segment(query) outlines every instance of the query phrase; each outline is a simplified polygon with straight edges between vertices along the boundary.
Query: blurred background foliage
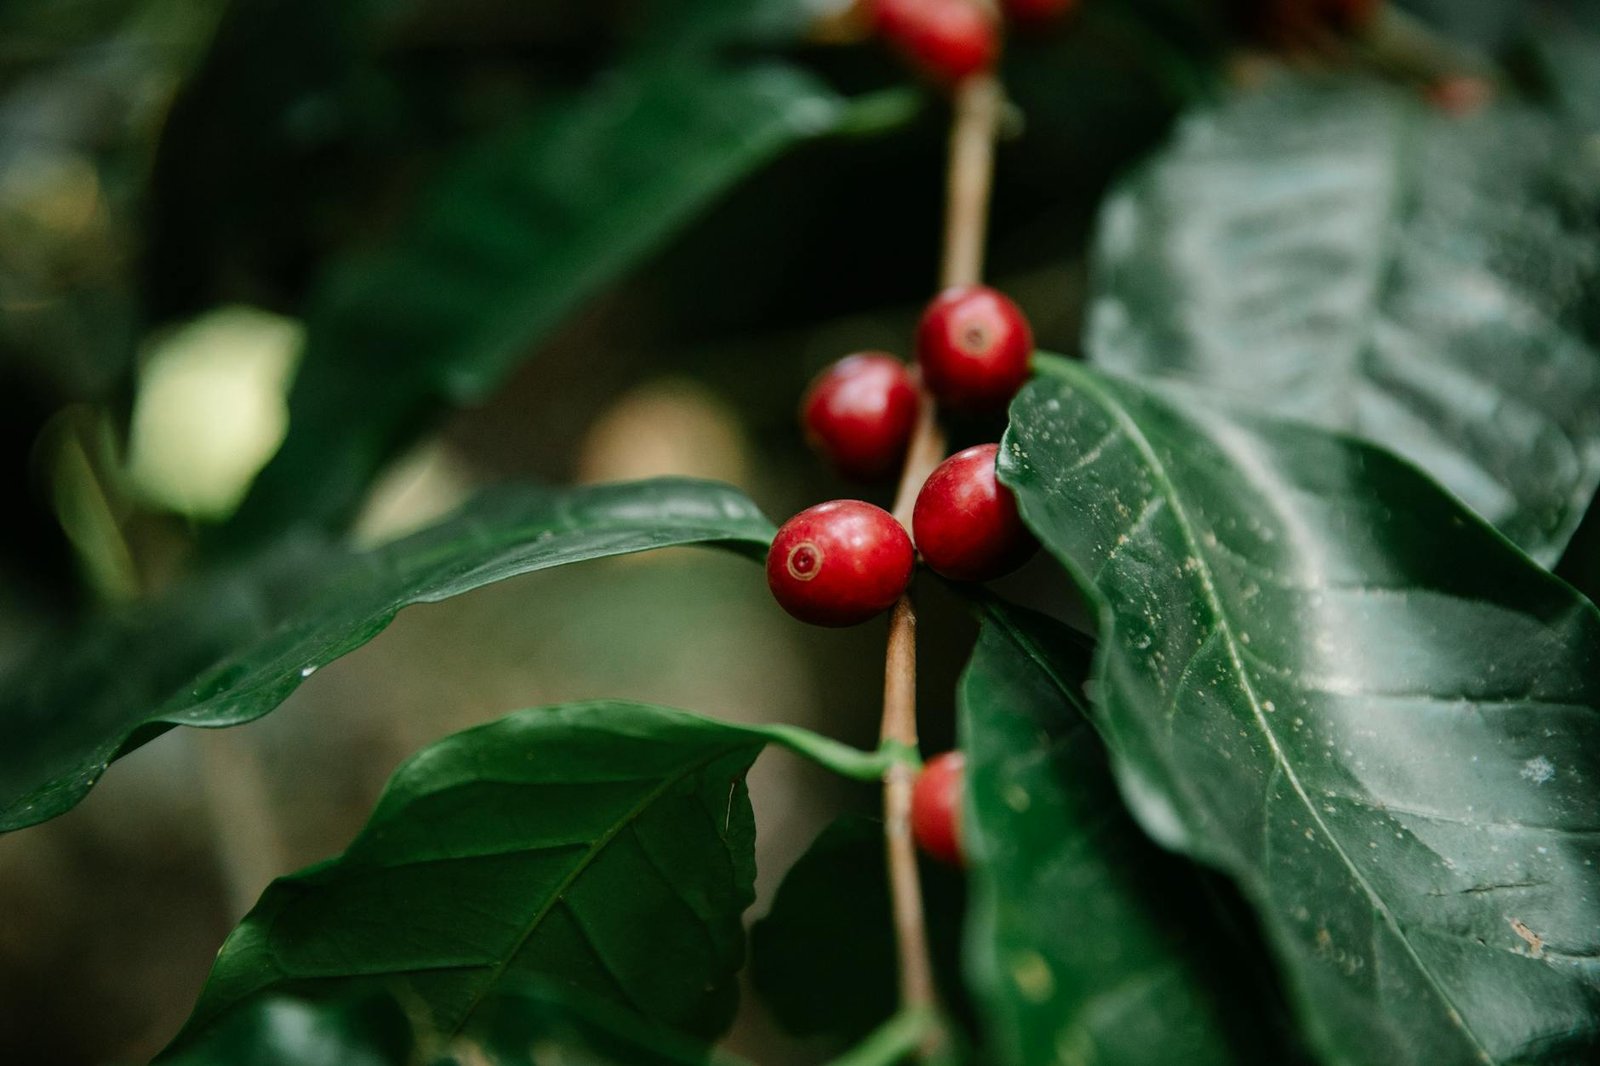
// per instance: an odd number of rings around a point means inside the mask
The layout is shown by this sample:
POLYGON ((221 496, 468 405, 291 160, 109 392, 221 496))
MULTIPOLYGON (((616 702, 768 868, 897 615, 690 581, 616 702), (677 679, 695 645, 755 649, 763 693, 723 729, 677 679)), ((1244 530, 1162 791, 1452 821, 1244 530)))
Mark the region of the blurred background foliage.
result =
MULTIPOLYGON (((294 535, 382 541, 443 513, 481 484, 512 478, 560 482, 688 473, 735 482, 778 518, 820 498, 853 493, 806 456, 793 420, 799 392, 816 369, 851 349, 906 351, 915 310, 934 283, 941 201, 944 106, 857 34, 835 0, 232 0, 3 0, 0 4, 0 495, 0 670, 77 622, 294 535)), ((175 734, 129 758, 81 808, 46 827, 0 839, 0 1061, 94 1062, 148 1058, 180 1024, 222 936, 271 877, 341 848, 396 762, 433 737, 521 706, 587 696, 635 697, 738 718, 797 722, 866 745, 875 731, 882 633, 808 631, 783 619, 746 563, 706 553, 675 552, 520 579, 406 615, 379 641, 325 671, 274 718, 237 733, 175 734)), ((1004 74, 1013 105, 999 159, 990 271, 1032 313, 1043 348, 1076 352, 1088 231, 1106 185, 1159 140, 1176 114, 1264 63, 1373 65, 1359 48, 1307 49, 1281 35, 1291 0, 1091 0, 1058 31, 1009 41, 1004 74)), ((1425 41, 1476 69, 1498 61, 1517 85, 1600 132, 1600 3, 1406 0, 1425 41)), ((780 874, 831 816, 874 800, 780 756, 757 767, 762 912, 780 874)), ((949 743, 951 689, 971 631, 956 609, 927 611, 924 693, 930 747, 949 743)), ((752 996, 731 1045, 770 1064, 816 1061, 818 1046, 781 1038, 752 996)), ((1592 520, 1569 555, 1564 574, 1591 590, 1599 577, 1592 520)), ((1061 599, 1059 581, 1042 568, 1013 578, 1009 590, 1030 603, 1061 599)))

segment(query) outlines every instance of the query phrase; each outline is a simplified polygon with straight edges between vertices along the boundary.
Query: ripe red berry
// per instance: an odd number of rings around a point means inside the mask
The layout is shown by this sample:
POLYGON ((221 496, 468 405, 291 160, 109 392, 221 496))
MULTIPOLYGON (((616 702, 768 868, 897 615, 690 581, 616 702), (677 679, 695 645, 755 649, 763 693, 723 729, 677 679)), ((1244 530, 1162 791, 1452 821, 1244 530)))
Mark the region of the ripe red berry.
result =
POLYGON ((978 411, 1003 409, 1026 379, 1033 347, 1032 329, 1018 306, 999 291, 983 286, 966 286, 944 290, 929 304, 919 324, 916 341, 917 356, 927 387, 942 404, 953 409, 978 411))
POLYGON ((1067 15, 1078 7, 1079 0, 1003 0, 1002 6, 1007 17, 1020 25, 1035 28, 1047 25, 1067 15))
POLYGON ((995 468, 999 445, 988 444, 971 447, 943 461, 929 476, 918 495, 913 512, 913 527, 916 546, 929 566, 943 577, 961 581, 986 581, 1018 568, 1037 549, 1037 541, 1022 523, 1012 491, 998 482, 995 468))
POLYGON ((961 807, 964 784, 964 755, 957 750, 936 756, 925 763, 913 785, 910 819, 914 838, 921 849, 938 860, 957 866, 964 864, 961 842, 961 807))
POLYGON ((864 481, 882 480, 896 473, 906 451, 918 413, 918 389, 907 366, 885 353, 861 353, 840 360, 817 377, 810 386, 802 403, 802 421, 810 445, 847 477, 864 481))
POLYGON ((875 30, 913 66, 934 80, 953 84, 970 75, 994 68, 999 51, 999 27, 993 13, 980 0, 872 0, 871 8, 875 30))
POLYGON ((813 624, 838 628, 866 621, 894 604, 910 581, 915 555, 909 536, 894 517, 877 506, 854 500, 837 500, 807 508, 780 527, 767 556, 766 570, 769 587, 780 605, 794 617, 813 624))

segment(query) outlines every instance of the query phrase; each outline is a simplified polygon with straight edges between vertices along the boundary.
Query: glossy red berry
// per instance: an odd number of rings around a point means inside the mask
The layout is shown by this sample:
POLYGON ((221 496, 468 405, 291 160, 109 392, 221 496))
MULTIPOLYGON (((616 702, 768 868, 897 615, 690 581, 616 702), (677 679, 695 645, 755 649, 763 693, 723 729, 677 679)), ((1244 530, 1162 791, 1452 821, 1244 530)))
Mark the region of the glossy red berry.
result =
POLYGON ((999 51, 999 26, 991 10, 979 0, 870 0, 875 30, 915 68, 937 81, 953 84, 968 76, 994 68, 999 51))
POLYGON ((918 495, 912 516, 915 544, 930 568, 942 576, 959 581, 986 581, 1012 571, 1028 559, 1037 548, 1037 541, 1022 523, 1012 491, 999 483, 995 472, 998 444, 971 447, 943 461, 929 476, 918 495))
POLYGON ((1011 400, 1027 378, 1033 343, 1032 329, 1019 307, 1002 293, 982 285, 946 289, 929 304, 920 322, 916 340, 917 356, 926 386, 943 405, 956 410, 983 411, 1001 409, 1011 400))
POLYGON ((961 841, 961 808, 964 785, 964 754, 954 750, 927 760, 914 782, 910 814, 913 836, 919 847, 933 858, 954 865, 964 865, 961 841))
POLYGON ((767 556, 766 570, 769 587, 780 605, 794 617, 813 624, 836 627, 853 625, 867 620, 893 606, 910 581, 915 555, 909 536, 894 517, 877 506, 854 500, 837 500, 807 508, 780 527, 767 556))
POLYGON ((909 369, 895 357, 882 353, 860 353, 838 361, 813 380, 803 400, 801 414, 806 435, 813 448, 845 476, 862 481, 879 481, 895 475, 903 459, 917 418, 918 389, 909 369))
POLYGON ((1064 17, 1074 11, 1079 5, 1079 0, 1003 0, 1002 7, 1006 16, 1019 25, 1034 28, 1043 27, 1064 17))

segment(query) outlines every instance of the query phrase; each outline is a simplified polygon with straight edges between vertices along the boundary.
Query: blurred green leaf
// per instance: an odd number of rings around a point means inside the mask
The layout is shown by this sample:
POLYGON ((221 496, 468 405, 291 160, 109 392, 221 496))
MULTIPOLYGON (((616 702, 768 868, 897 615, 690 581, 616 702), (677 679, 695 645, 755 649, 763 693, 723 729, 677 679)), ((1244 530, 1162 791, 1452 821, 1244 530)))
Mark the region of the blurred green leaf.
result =
MULTIPOLYGON (((767 914, 751 931, 751 981, 782 1026, 800 1036, 829 1035, 843 1041, 859 1040, 890 1019, 896 1009, 896 960, 881 820, 847 814, 829 825, 786 874, 767 914)), ((947 1000, 959 1002, 959 931, 966 898, 959 877, 948 870, 926 862, 921 868, 929 931, 939 978, 947 1000)))
POLYGON ((439 179, 416 216, 383 250, 343 261, 326 279, 310 309, 306 355, 291 395, 289 436, 222 537, 248 541, 267 537, 301 517, 332 524, 347 516, 376 470, 439 404, 472 402, 486 396, 576 304, 639 260, 734 184, 796 143, 849 121, 845 101, 797 69, 774 64, 730 69, 660 60, 643 68, 618 70, 586 96, 547 111, 536 121, 477 146, 439 179))
POLYGON ((158 604, 103 619, 47 647, 0 679, 0 830, 15 829, 54 817, 77 803, 114 759, 175 725, 216 727, 247 722, 273 710, 315 670, 372 640, 408 604, 439 601, 516 575, 575 562, 675 545, 710 544, 758 555, 772 538, 772 526, 738 490, 708 482, 665 479, 569 490, 508 489, 486 494, 440 524, 387 546, 359 553, 295 541, 249 565, 203 577, 158 604))
POLYGON ((698 1044, 675 1032, 647 1023, 630 1013, 573 993, 556 994, 551 988, 534 986, 515 988, 486 999, 463 1036, 450 1047, 449 1062, 472 1066, 487 1056, 490 1063, 518 1066, 542 1065, 554 1053, 561 1057, 552 1066, 567 1062, 589 1066, 742 1066, 741 1060, 698 1044))
POLYGON ((182 1051, 158 1059, 162 1066, 407 1066, 426 1061, 441 1066, 525 1066, 530 1063, 580 1062, 589 1066, 733 1066, 738 1062, 623 1012, 541 985, 510 981, 513 987, 486 997, 468 1029, 449 1042, 425 1027, 416 1034, 398 1001, 383 993, 321 1003, 271 994, 249 1000, 222 1015, 187 1042, 182 1051))
POLYGON ((1378 448, 1313 428, 1220 408, 1213 396, 1169 386, 1154 390, 1040 355, 1037 376, 1016 401, 1001 453, 1001 478, 1015 489, 1026 521, 1090 595, 1100 614, 1093 720, 1107 739, 1124 795, 1149 834, 1232 875, 1258 914, 1314 1044, 1327 1062, 1349 1064, 1581 1063, 1600 1049, 1600 757, 1600 612, 1534 564, 1407 465, 1378 448))
POLYGON ((1286 415, 1357 434, 1411 459, 1546 565, 1554 562, 1580 522, 1600 478, 1600 159, 1548 118, 1506 106, 1464 121, 1443 117, 1407 96, 1356 83, 1285 80, 1188 119, 1170 148, 1126 182, 1102 212, 1087 348, 1091 359, 1116 370, 1201 383, 1286 415))
POLYGON ((365 997, 354 1002, 318 1005, 286 997, 270 996, 249 1002, 221 1017, 181 1053, 161 1057, 162 1066, 403 1066, 411 1060, 413 1045, 412 1029, 404 1012, 394 1000, 382 995, 365 997))
POLYGON ((1198 871, 1154 846, 1127 815, 1107 767, 1105 752, 1082 714, 1090 651, 1086 641, 1050 619, 992 601, 982 606, 983 632, 960 687, 961 744, 967 759, 962 835, 973 895, 964 955, 968 979, 984 1011, 985 1028, 996 1062, 1025 1066, 1048 1061, 1094 1062, 1097 1066, 1258 1062, 1283 1066, 1297 1057, 1275 1039, 1276 1004, 1264 1005, 1240 974, 1248 949, 1221 936, 1198 871))
POLYGON ((1543 85, 1555 109, 1590 135, 1589 150, 1593 154, 1593 137, 1600 133, 1600 3, 1586 0, 1579 3, 1541 5, 1527 38, 1543 85))
POLYGON ((743 777, 767 740, 761 733, 639 703, 597 702, 527 710, 444 739, 419 753, 397 769, 367 825, 341 856, 276 881, 224 944, 186 1032, 194 1032, 231 1006, 267 992, 319 997, 347 996, 376 984, 417 1005, 429 1028, 449 1038, 463 1031, 489 995, 532 977, 600 998, 645 1019, 707 1037, 722 1031, 732 1019, 745 943, 740 915, 753 899, 755 828, 743 777))

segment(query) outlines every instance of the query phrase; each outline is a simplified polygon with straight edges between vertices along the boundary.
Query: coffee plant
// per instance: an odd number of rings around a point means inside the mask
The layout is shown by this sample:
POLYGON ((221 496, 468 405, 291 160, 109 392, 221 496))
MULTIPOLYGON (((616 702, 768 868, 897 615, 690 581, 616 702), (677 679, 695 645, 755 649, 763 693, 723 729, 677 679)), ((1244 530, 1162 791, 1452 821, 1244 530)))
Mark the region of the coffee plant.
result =
MULTIPOLYGON (((472 702, 470 728, 424 727, 344 845, 304 869, 259 864, 280 816, 259 786, 276 764, 237 746, 198 783, 246 897, 217 936, 194 914, 211 970, 185 992, 183 1024, 151 1018, 95 1043, 37 1002, 97 1014, 56 969, 26 974, 30 913, 0 886, 0 1046, 18 1061, 323 1064, 992 1064, 996 1066, 1577 1066, 1600 1061, 1600 612, 1600 530, 1585 518, 1600 482, 1600 15, 1595 3, 1092 0, 680 0, 532 5, 237 0, 189 5, 107 1, 0 9, 0 37, 17 43, 0 98, 0 376, 14 514, 1 546, 0 883, 23 877, 27 840, 48 840, 125 756, 262 719, 419 604, 440 604, 525 574, 674 548, 712 549, 773 601, 729 624, 873 658, 871 670, 823 666, 807 684, 875 721, 731 718, 600 692, 492 713, 441 683, 428 700, 472 702), (396 471, 439 435, 555 450, 654 366, 722 396, 684 409, 691 432, 742 420, 762 435, 765 459, 734 478, 582 476, 544 455, 465 499, 401 530, 373 519, 396 471), (836 817, 757 887, 758 841, 793 813, 752 803, 751 771, 769 751, 798 763, 836 817), (159 381, 251 336, 251 403, 159 381)), ((578 645, 617 643, 643 599, 553 591, 503 617, 578 645)), ((696 680, 740 664, 763 690, 798 684, 767 636, 706 662, 686 621, 650 634, 696 680)), ((349 781, 392 764, 326 722, 285 759, 349 781)), ((723 584, 674 584, 702 620, 732 609, 723 584)), ((562 590, 646 580, 646 569, 582 567, 562 590)), ((410 656, 462 655, 487 634, 466 630, 410 656)), ((112 867, 83 875, 125 903, 139 891, 112 867)), ((328 702, 386 698, 346 680, 328 702)), ((151 865, 184 861, 151 835, 151 865)))

